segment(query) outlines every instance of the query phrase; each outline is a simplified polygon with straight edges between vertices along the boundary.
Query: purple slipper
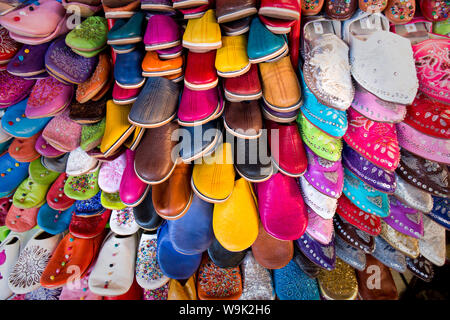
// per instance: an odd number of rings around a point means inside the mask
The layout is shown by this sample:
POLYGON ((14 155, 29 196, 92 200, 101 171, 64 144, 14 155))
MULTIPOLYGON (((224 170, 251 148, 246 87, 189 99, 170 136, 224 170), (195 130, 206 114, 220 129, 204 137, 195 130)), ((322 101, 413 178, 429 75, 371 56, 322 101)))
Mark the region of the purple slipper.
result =
POLYGON ((355 151, 346 144, 345 144, 342 155, 342 161, 345 167, 347 168, 359 178, 367 184, 372 187, 384 193, 393 194, 396 188, 395 172, 390 172, 374 165, 374 164, 363 157, 357 152, 355 151))
POLYGON ((342 194, 344 177, 343 169, 341 161, 332 162, 322 158, 313 153, 308 146, 304 145, 308 161, 308 166, 304 178, 315 188, 322 193, 332 198, 338 199, 342 194))
POLYGON ((326 245, 324 245, 315 240, 305 232, 300 238, 296 240, 297 245, 304 255, 315 264, 322 268, 330 271, 335 268, 336 257, 334 239, 334 234, 331 241, 326 245))
POLYGON ((40 135, 36 142, 35 147, 36 151, 43 156, 49 158, 55 158, 60 156, 64 154, 66 152, 60 151, 58 150, 53 147, 40 135))
POLYGON ((389 197, 390 209, 390 215, 383 219, 387 224, 399 232, 406 235, 419 239, 423 237, 424 233, 423 214, 419 211, 404 205, 404 204, 392 196, 389 197))
POLYGON ((88 80, 94 71, 98 63, 98 56, 87 58, 79 55, 72 51, 72 49, 65 44, 65 37, 61 37, 53 42, 50 46, 45 56, 45 65, 48 72, 55 75, 59 78, 66 82, 77 84, 80 84, 88 80))
POLYGON ((35 46, 29 45, 24 45, 21 49, 8 64, 7 69, 8 72, 14 75, 22 77, 31 77, 45 73, 45 55, 49 46, 50 46, 50 42, 35 46))

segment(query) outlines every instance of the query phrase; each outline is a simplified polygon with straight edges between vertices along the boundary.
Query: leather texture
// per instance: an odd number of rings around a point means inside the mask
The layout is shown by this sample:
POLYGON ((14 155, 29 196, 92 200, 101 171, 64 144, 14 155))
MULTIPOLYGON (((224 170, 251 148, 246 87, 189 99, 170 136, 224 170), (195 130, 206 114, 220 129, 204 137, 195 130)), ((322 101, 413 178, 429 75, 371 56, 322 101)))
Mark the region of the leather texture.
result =
POLYGON ((257 13, 256 0, 216 0, 216 12, 217 22, 221 24, 233 21, 247 17, 257 13))
POLYGON ((179 89, 178 85, 167 79, 160 77, 149 78, 130 111, 128 118, 130 122, 140 127, 151 128, 155 128, 164 125, 171 120, 175 116, 178 99, 179 89))
POLYGON ((189 51, 187 55, 187 60, 185 72, 185 79, 184 81, 186 86, 193 90, 197 90, 208 89, 216 86, 218 82, 218 78, 215 66, 216 50, 211 50, 211 51, 200 53, 189 51))
POLYGON ((259 105, 257 101, 251 101, 249 102, 235 102, 227 103, 225 107, 224 117, 225 129, 232 134, 240 138, 249 139, 258 138, 262 133, 262 129, 263 125, 262 121, 262 117, 259 105))
POLYGON ((137 224, 144 230, 153 231, 160 227, 163 222, 163 220, 157 213, 154 207, 152 199, 152 191, 150 190, 142 202, 134 208, 134 216, 137 224))
POLYGON ((161 127, 148 129, 147 129, 141 142, 136 150, 134 168, 137 175, 142 181, 148 184, 156 184, 164 182, 172 174, 177 162, 177 158, 174 159, 174 149, 177 144, 177 138, 172 136, 178 128, 178 124, 171 122, 161 127))
POLYGON ((239 266, 243 261, 245 257, 247 250, 235 252, 230 251, 226 249, 214 238, 212 243, 210 247, 209 247, 207 251, 208 255, 213 262, 218 266, 222 268, 226 268, 235 267, 239 266))

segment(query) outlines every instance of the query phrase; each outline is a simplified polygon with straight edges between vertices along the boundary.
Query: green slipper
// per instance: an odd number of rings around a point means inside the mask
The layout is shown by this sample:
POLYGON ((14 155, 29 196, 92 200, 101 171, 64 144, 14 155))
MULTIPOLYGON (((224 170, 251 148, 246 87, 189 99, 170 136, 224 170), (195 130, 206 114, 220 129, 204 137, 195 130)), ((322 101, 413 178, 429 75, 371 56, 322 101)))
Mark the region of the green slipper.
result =
POLYGON ((81 140, 80 147, 85 151, 89 151, 100 145, 105 131, 106 120, 104 117, 100 122, 90 125, 83 125, 82 128, 81 140))
POLYGON ((64 186, 64 193, 70 198, 76 200, 87 200, 95 196, 99 192, 98 179, 99 170, 97 169, 96 171, 92 172, 79 176, 69 176, 64 186))
POLYGON ((444 21, 435 22, 433 25, 433 32, 436 34, 445 35, 449 35, 450 33, 450 19, 448 19, 444 21))
POLYGON ((41 162, 41 157, 31 162, 29 166, 29 177, 36 183, 44 185, 49 185, 51 184, 59 177, 60 173, 50 170, 43 166, 41 162))
POLYGON ((297 119, 302 139, 315 154, 325 159, 333 162, 337 161, 341 158, 341 154, 343 147, 342 139, 339 139, 329 136, 309 122, 301 113, 297 119))
POLYGON ((103 207, 108 209, 115 210, 121 210, 125 208, 126 208, 126 206, 121 200, 118 192, 116 193, 107 193, 102 191, 101 196, 101 203, 103 207))
POLYGON ((10 228, 9 230, 6 226, 0 226, 0 243, 4 241, 10 232, 10 228))
POLYGON ((42 206, 46 201, 46 195, 49 188, 51 184, 39 184, 35 182, 29 177, 23 181, 16 190, 13 197, 13 203, 17 208, 26 209, 34 208, 42 206))
POLYGON ((66 44, 76 52, 79 51, 85 53, 94 52, 104 48, 106 46, 107 40, 108 28, 107 21, 104 17, 96 16, 89 17, 74 29, 68 33, 65 39, 66 44))
POLYGON ((98 55, 101 52, 108 47, 106 47, 106 46, 102 48, 94 51, 83 51, 77 50, 72 48, 72 51, 79 55, 87 58, 91 58, 98 55))

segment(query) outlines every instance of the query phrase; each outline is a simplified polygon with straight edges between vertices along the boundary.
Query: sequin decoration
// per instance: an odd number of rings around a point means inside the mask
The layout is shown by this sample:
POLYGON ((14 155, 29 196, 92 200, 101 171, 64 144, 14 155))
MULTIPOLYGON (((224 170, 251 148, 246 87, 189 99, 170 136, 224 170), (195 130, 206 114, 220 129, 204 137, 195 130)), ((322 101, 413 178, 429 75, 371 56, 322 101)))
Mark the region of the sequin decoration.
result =
POLYGON ((241 265, 243 276, 243 290, 241 295, 240 300, 273 300, 275 297, 275 295, 270 272, 269 270, 261 266, 254 258, 251 252, 249 251, 241 265))
POLYGON ((146 282, 150 281, 154 281, 165 277, 160 268, 156 258, 157 238, 147 238, 149 239, 142 240, 139 246, 137 254, 136 269, 136 277, 141 279, 146 282))
POLYGON ((216 265, 209 259, 201 265, 198 275, 198 279, 199 291, 203 291, 208 296, 212 298, 226 298, 238 294, 242 287, 241 278, 239 267, 231 268, 221 268, 216 265))
POLYGON ((168 296, 169 285, 167 282, 165 285, 161 287, 154 290, 144 290, 144 295, 143 300, 167 300, 168 296))

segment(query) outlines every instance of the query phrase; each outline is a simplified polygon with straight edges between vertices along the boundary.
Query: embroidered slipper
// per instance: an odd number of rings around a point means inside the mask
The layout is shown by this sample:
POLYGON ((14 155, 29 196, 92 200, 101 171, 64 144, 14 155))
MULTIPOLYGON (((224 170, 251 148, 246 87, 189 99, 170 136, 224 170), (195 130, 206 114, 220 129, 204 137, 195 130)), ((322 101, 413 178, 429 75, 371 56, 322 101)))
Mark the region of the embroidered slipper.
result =
POLYGON ((347 145, 344 146, 342 157, 342 162, 345 168, 346 168, 354 174, 365 183, 375 189, 384 193, 393 194, 396 188, 396 184, 395 173, 376 166, 357 152, 347 145))
POLYGON ((328 196, 318 190, 307 181, 304 177, 300 177, 299 182, 301 186, 301 191, 305 204, 308 206, 324 219, 331 219, 334 215, 336 210, 337 204, 337 199, 328 196))
POLYGON ((122 177, 126 164, 126 156, 123 152, 119 157, 109 162, 103 163, 100 168, 98 182, 100 189, 108 193, 114 193, 119 191, 120 184, 122 177))
POLYGON ((170 279, 162 273, 157 260, 157 237, 156 233, 143 233, 140 239, 137 252, 136 265, 136 280, 139 286, 147 290, 154 290, 163 287, 170 279))
POLYGON ((130 235, 135 233, 139 230, 139 226, 136 222, 134 217, 133 208, 128 207, 118 210, 113 210, 110 217, 109 226, 113 232, 119 235, 130 235))
MULTIPOLYGON (((10 74, 21 77, 28 77, 43 76, 46 70, 45 67, 45 54, 51 42, 48 42, 43 44, 34 46, 28 45, 24 45, 11 60, 8 64, 7 70, 10 74)), ((0 34, 2 30, 6 30, 4 29, 0 29, 0 34)))
POLYGON ((347 264, 354 268, 356 270, 363 271, 366 266, 366 254, 361 250, 354 247, 350 245, 346 242, 340 237, 336 237, 335 244, 336 253, 337 257, 347 264))
POLYGON ((244 35, 238 36, 223 36, 221 39, 222 45, 217 51, 215 63, 216 70, 218 75, 225 78, 235 77, 244 74, 249 70, 251 65, 248 58, 247 53, 247 41, 244 35))
POLYGON ((231 78, 227 78, 223 79, 223 87, 226 99, 231 102, 236 102, 253 100, 257 100, 262 97, 263 92, 262 91, 261 84, 259 78, 257 65, 252 64, 249 71, 240 76, 231 78))
POLYGON ((399 143, 397 139, 397 133, 396 126, 390 123, 381 123, 371 121, 352 109, 348 110, 349 127, 343 138, 346 143, 356 151, 377 166, 389 171, 394 171, 398 166, 400 159, 400 152, 399 143))
POLYGON ((428 217, 448 230, 450 230, 450 207, 449 200, 445 198, 433 197, 433 207, 432 211, 428 214, 428 217))
POLYGON ((341 260, 342 259, 336 258, 336 266, 332 271, 325 270, 321 270, 317 278, 321 294, 326 300, 356 300, 358 292, 358 284, 355 271, 352 267, 341 260))
POLYGON ((234 252, 229 251, 226 249, 214 238, 212 243, 210 247, 209 247, 207 251, 210 258, 216 265, 222 268, 226 268, 235 267, 239 266, 243 261, 245 257, 246 250, 242 251, 234 252))
POLYGON ((344 175, 341 161, 332 162, 317 156, 308 146, 304 146, 306 151, 308 167, 303 177, 309 184, 328 197, 337 199, 341 196, 343 187, 344 175))
POLYGON ((401 153, 401 161, 396 172, 402 179, 416 187, 435 196, 442 197, 450 197, 450 190, 448 186, 449 176, 447 166, 439 163, 421 158, 403 149, 401 153))
POLYGON ((99 122, 95 124, 89 125, 83 125, 82 128, 80 147, 85 151, 89 151, 99 146, 100 146, 104 134, 106 122, 105 118, 99 122))
POLYGON ((351 78, 348 56, 349 48, 345 42, 341 40, 341 29, 335 20, 329 20, 322 17, 315 17, 313 18, 307 18, 307 22, 303 25, 303 33, 304 37, 303 48, 305 62, 303 66, 303 75, 306 84, 317 98, 319 102, 327 106, 343 111, 349 108, 354 96, 354 89, 351 78))
MULTIPOLYGON (((316 280, 311 278, 292 260, 288 265, 280 269, 273 270, 273 281, 276 297, 281 300, 320 300, 319 288, 316 280)), ((246 281, 244 278, 244 287, 246 281)))
POLYGON ((403 233, 398 231, 386 223, 387 222, 382 221, 381 225, 382 229, 380 236, 386 241, 394 248, 406 256, 413 258, 417 258, 419 254, 419 240, 403 233))
POLYGON ((385 0, 359 0, 359 9, 365 12, 370 13, 380 13, 384 11, 384 10, 387 6, 388 2, 385 0))
POLYGON ((326 0, 324 7, 325 7, 325 11, 326 15, 332 19, 337 20, 346 20, 350 18, 355 12, 358 8, 358 0, 326 0))
POLYGON ((42 133, 42 137, 52 146, 60 151, 69 152, 79 148, 81 136, 81 125, 71 120, 69 116, 70 112, 67 108, 63 113, 58 116, 54 117, 46 126, 42 133))
POLYGON ((85 151, 78 147, 78 148, 70 152, 67 161, 66 169, 66 173, 70 176, 80 176, 89 172, 95 171, 99 168, 100 164, 98 160, 88 155, 85 151))
POLYGON ((389 32, 389 21, 384 15, 378 14, 371 14, 358 10, 356 14, 350 19, 345 21, 343 25, 343 40, 349 44, 350 50, 351 72, 354 79, 364 88, 383 100, 395 103, 404 104, 411 104, 417 94, 418 86, 413 54, 410 41, 396 34, 389 32), (397 54, 392 55, 393 49, 397 54))
POLYGON ((165 223, 158 229, 157 238, 157 261, 163 274, 172 279, 188 279, 194 274, 200 265, 202 257, 202 254, 186 255, 177 252, 173 247, 171 242, 167 223, 165 223))
POLYGON ((423 218, 424 222, 424 236, 419 241, 419 246, 420 254, 435 265, 438 266, 442 266, 445 264, 446 256, 446 235, 445 228, 435 222, 429 218, 425 215, 423 218))
POLYGON ((421 13, 425 16, 424 17, 430 21, 436 22, 441 21, 448 19, 449 11, 449 6, 444 2, 434 0, 428 1, 420 0, 419 4, 420 4, 421 13))
POLYGON ((334 138, 326 134, 322 131, 309 122, 303 114, 298 116, 297 121, 302 139, 307 146, 318 156, 327 160, 333 162, 339 161, 341 158, 341 154, 343 146, 342 140, 334 138))
POLYGON ((403 122, 397 124, 396 127, 398 135, 398 144, 404 149, 420 157, 428 160, 450 165, 450 139, 444 139, 436 138, 421 132, 403 122))
POLYGON ((389 217, 383 219, 387 224, 396 230, 411 237, 417 238, 421 238, 423 235, 423 224, 422 213, 414 209, 408 207, 403 204, 394 197, 389 197, 390 207, 390 213, 389 217))
POLYGON ((305 83, 302 72, 299 70, 301 77, 301 85, 303 96, 303 103, 301 107, 301 111, 304 117, 312 124, 325 133, 335 138, 341 138, 347 130, 348 126, 347 116, 346 112, 329 107, 320 103, 305 83))
POLYGON ((94 71, 98 63, 98 58, 97 56, 89 58, 84 57, 76 53, 64 43, 66 42, 63 36, 52 43, 46 52, 45 61, 46 68, 48 72, 55 75, 64 81, 69 83, 80 84, 88 80, 94 71))
POLYGON ((333 219, 325 219, 315 212, 307 205, 306 208, 308 215, 308 225, 306 231, 313 239, 325 245, 331 242, 334 233, 333 224, 333 219))
POLYGON ((352 203, 362 210, 368 213, 374 214, 380 217, 387 217, 389 214, 389 204, 388 195, 379 191, 378 191, 366 184, 358 178, 348 169, 344 168, 344 185, 343 192, 352 203))
POLYGON ((337 237, 339 237, 343 240, 348 244, 366 253, 371 254, 375 249, 375 243, 373 237, 369 234, 361 230, 344 220, 338 215, 336 215, 333 220, 335 226, 335 230, 337 237))
POLYGON ((243 283, 242 294, 238 300, 275 300, 275 295, 274 286, 271 275, 270 271, 266 269, 259 264, 257 262, 250 251, 248 251, 245 256, 244 260, 242 261, 241 268, 243 283))
POLYGON ((211 261, 207 255, 204 255, 204 257, 198 271, 197 288, 198 296, 200 300, 238 300, 242 293, 242 276, 239 267, 231 268, 220 268, 211 261))
POLYGON ((9 210, 5 220, 5 226, 9 228, 12 232, 26 232, 30 230, 36 226, 37 222, 37 215, 40 208, 28 208, 30 209, 19 208, 12 204, 9 210))
POLYGON ((76 100, 80 103, 85 103, 91 99, 100 100, 95 98, 102 93, 102 91, 106 86, 107 88, 110 81, 112 64, 110 56, 106 53, 99 53, 99 61, 97 65, 95 70, 90 78, 85 82, 78 85, 76 92, 76 100))
POLYGON ((0 37, 1 41, 0 48, 1 53, 0 54, 0 67, 3 71, 3 68, 9 64, 9 63, 20 49, 20 44, 11 38, 7 29, 3 27, 0 27, 0 37))
POLYGON ((396 174, 396 182, 397 186, 395 191, 394 196, 407 206, 422 212, 427 213, 431 211, 433 207, 433 198, 430 194, 415 187, 409 183, 405 181, 396 174))
POLYGON ((406 271, 406 257, 401 253, 395 249, 380 236, 376 236, 375 239, 375 250, 371 255, 386 266, 398 272, 402 273, 406 271))
POLYGON ((449 121, 450 115, 450 110, 448 109, 448 105, 431 99, 421 92, 419 92, 416 97, 412 105, 408 107, 406 116, 403 122, 408 125, 421 132, 436 138, 446 139, 450 139, 450 125, 449 121))
POLYGON ((296 240, 296 244, 304 255, 312 262, 319 267, 325 269, 329 271, 333 270, 336 266, 336 257, 334 241, 334 234, 331 241, 326 245, 324 245, 315 240, 306 233, 296 240))
POLYGON ((91 199, 75 201, 76 211, 76 215, 86 217, 99 215, 103 214, 104 210, 104 209, 101 204, 101 192, 99 192, 94 196, 90 198, 91 199))
POLYGON ((104 232, 105 227, 108 222, 110 218, 111 210, 103 209, 99 215, 87 216, 89 217, 77 215, 77 212, 73 215, 69 226, 69 230, 70 234, 79 238, 87 239, 91 239, 96 237, 100 235, 104 232))
POLYGON ((103 48, 106 44, 108 31, 107 22, 105 18, 98 16, 91 16, 86 19, 79 25, 75 29, 71 31, 66 35, 65 42, 69 47, 78 51, 85 52, 89 53, 103 48))
POLYGON ((417 74, 419 81, 419 87, 421 91, 432 98, 448 105, 450 102, 450 94, 449 89, 445 84, 445 78, 449 75, 442 68, 449 60, 445 57, 446 48, 450 45, 450 39, 430 39, 421 42, 413 46, 414 58, 416 62, 417 74))
POLYGON ((375 236, 379 235, 381 231, 381 220, 378 216, 367 213, 361 210, 357 207, 345 196, 341 196, 338 200, 338 205, 336 211, 342 219, 341 220, 349 223, 368 234, 375 236))
POLYGON ((321 10, 324 4, 324 0, 314 0, 312 1, 306 2, 301 2, 301 14, 305 16, 314 16, 318 14, 321 10))
POLYGON ((65 210, 56 210, 52 208, 47 204, 46 204, 40 208, 37 217, 37 223, 40 228, 47 232, 51 234, 58 234, 64 232, 68 229, 71 222, 72 216, 75 212, 75 206, 73 205, 65 210))
POLYGON ((17 207, 22 209, 26 209, 37 208, 41 206, 45 203, 45 197, 50 186, 51 185, 44 185, 38 184, 33 181, 28 177, 19 185, 14 194, 13 199, 13 204, 17 207))
POLYGON ((79 176, 75 177, 73 176, 69 176, 64 186, 64 193, 70 198, 76 200, 87 200, 95 196, 99 192, 98 181, 98 170, 79 176))
POLYGON ((378 122, 398 123, 404 120, 406 115, 407 110, 411 110, 411 105, 407 109, 405 105, 382 100, 375 95, 366 90, 360 85, 356 83, 356 88, 354 100, 352 102, 351 108, 355 110, 362 115, 367 118, 373 121, 378 122))
POLYGON ((386 18, 390 20, 391 23, 396 24, 403 24, 408 22, 413 19, 416 9, 416 4, 415 0, 409 1, 389 0, 387 6, 384 11, 386 18))
POLYGON ((414 258, 406 257, 407 266, 408 270, 414 274, 417 277, 426 282, 430 282, 434 277, 434 268, 432 263, 421 255, 420 255, 416 258, 414 258))
POLYGON ((37 289, 41 286, 40 281, 41 276, 59 242, 63 239, 61 234, 56 235, 52 235, 42 230, 38 230, 31 238, 21 252, 18 259, 11 272, 8 278, 8 285, 13 292, 17 294, 25 294, 37 289), (26 273, 22 272, 25 269, 29 271, 26 273))
POLYGON ((23 139, 19 138, 15 138, 9 146, 8 149, 9 154, 16 160, 20 162, 30 162, 35 160, 41 156, 35 149, 36 142, 40 136, 40 132, 31 137, 23 139))

